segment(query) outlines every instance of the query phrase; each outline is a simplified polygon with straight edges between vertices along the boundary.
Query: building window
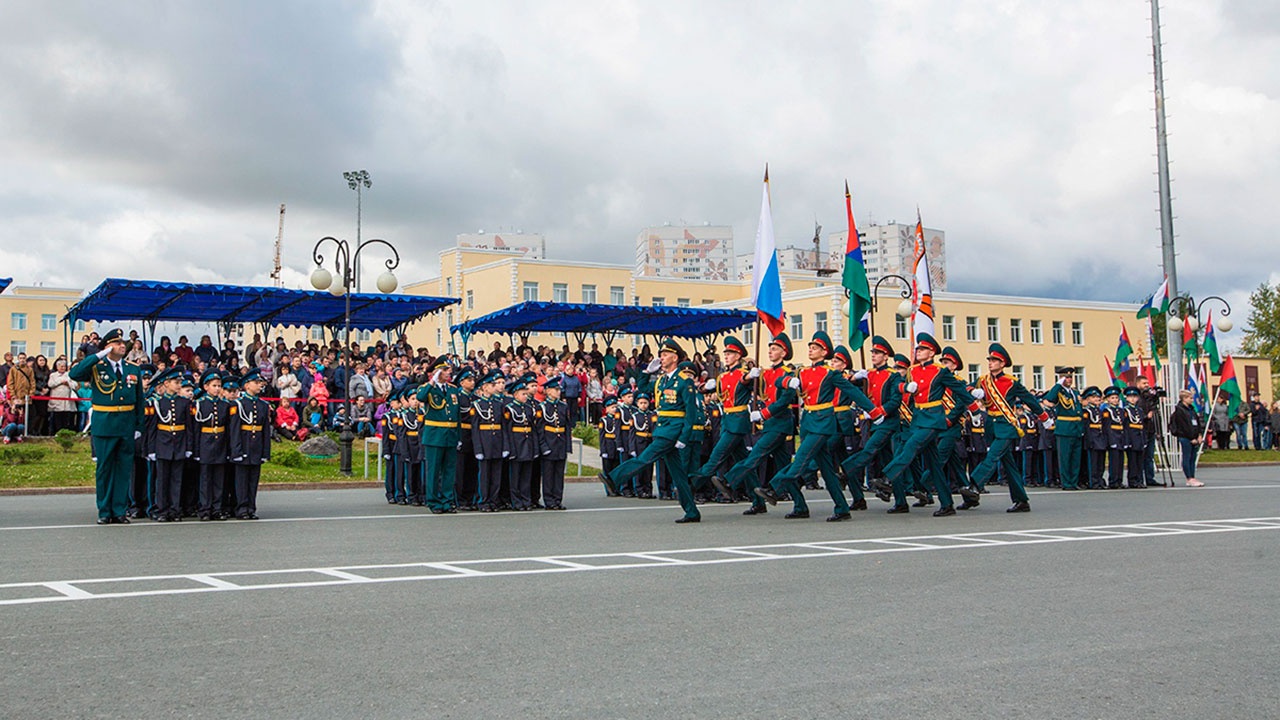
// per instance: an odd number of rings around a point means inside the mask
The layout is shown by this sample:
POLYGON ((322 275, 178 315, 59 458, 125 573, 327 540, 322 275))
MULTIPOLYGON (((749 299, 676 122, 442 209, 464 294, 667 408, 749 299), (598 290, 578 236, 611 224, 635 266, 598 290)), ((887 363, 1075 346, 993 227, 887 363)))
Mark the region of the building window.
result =
POLYGON ((553 283, 553 302, 560 303, 568 303, 568 285, 564 283, 553 283))
POLYGON ((446 310, 446 327, 451 328, 454 323, 454 314, 452 309, 448 309, 450 310, 446 310))
POLYGON ((625 305, 625 288, 620 286, 610 286, 610 304, 617 305, 625 305))
POLYGON ((665 297, 654 296, 651 305, 654 307, 661 307, 666 305, 665 301, 665 297))
POLYGON ((677 306, 681 308, 686 308, 690 307, 691 303, 690 298, 678 298, 677 302, 677 306))
POLYGON ((942 316, 942 335, 944 341, 955 341, 955 316, 947 315, 942 316))
POLYGON ((907 339, 908 332, 907 321, 905 318, 895 318, 895 335, 896 339, 903 340, 907 339))
POLYGON ((973 316, 968 316, 966 319, 966 340, 969 342, 979 342, 978 318, 973 316))
POLYGON ((1063 325, 1062 321, 1052 321, 1051 328, 1053 344, 1058 345, 1064 344, 1063 325))
POLYGON ((538 301, 539 290, 537 282, 525 281, 523 284, 523 298, 525 302, 534 302, 538 301))
POLYGON ((704 298, 700 301, 702 305, 709 305, 714 303, 713 299, 704 298))
POLYGON ((799 314, 795 314, 790 317, 791 323, 791 337, 794 343, 799 343, 804 336, 804 331, 803 316, 799 314))
POLYGON ((743 334, 743 341, 745 345, 749 346, 754 343, 754 328, 752 324, 745 327, 743 334))
POLYGON ((1077 388, 1087 387, 1085 368, 1081 367, 1075 371, 1075 384, 1077 388))
POLYGON ((26 352, 26 342, 15 340, 10 342, 10 351, 15 357, 15 361, 17 355, 22 354, 26 352))
POLYGON ((47 357, 53 357, 56 353, 56 343, 49 341, 42 341, 40 344, 40 352, 47 357))
POLYGON ((1019 382, 1025 384, 1024 374, 1022 365, 1014 365, 1012 368, 1012 373, 1015 379, 1019 382))
POLYGON ((1084 346, 1083 322, 1076 322, 1072 322, 1072 344, 1078 346, 1084 346))
POLYGON ((1021 319, 1010 319, 1010 334, 1009 338, 1012 343, 1022 343, 1022 328, 1021 319))
POLYGON ((1030 338, 1030 342, 1033 344, 1043 344, 1042 333, 1042 324, 1040 320, 1029 320, 1030 338))
POLYGON ((436 330, 436 344, 438 347, 443 345, 442 336, 442 331, 439 327, 436 330))
POLYGON ((828 313, 824 311, 825 312, 815 312, 814 320, 815 324, 815 332, 819 331, 824 332, 828 332, 828 313))
POLYGON ((1045 388, 1044 381, 1044 366, 1036 365, 1032 367, 1032 380, 1033 390, 1040 391, 1045 388))
POLYGON ((445 278, 445 296, 453 296, 453 278, 449 276, 445 278))
POLYGON ((597 292, 595 284, 584 284, 582 287, 582 302, 585 304, 593 304, 597 303, 597 292))
POLYGON ((41 314, 41 331, 56 331, 57 317, 55 314, 41 314))
POLYGON ((467 290, 465 294, 466 302, 466 310, 474 310, 474 296, 472 290, 467 290))
POLYGON ((27 317, 26 313, 11 313, 11 330, 24 331, 27 329, 27 317))
POLYGON ((978 364, 968 364, 968 380, 972 382, 976 380, 980 375, 980 370, 978 364))
POLYGON ((75 332, 83 332, 87 330, 87 323, 83 320, 77 320, 75 323, 75 332))
POLYGON ((999 322, 998 318, 989 318, 987 320, 987 340, 990 342, 1000 342, 999 322))
POLYGON ((324 337, 324 330, 323 326, 314 326, 310 328, 310 338, 315 341, 323 341, 324 337))

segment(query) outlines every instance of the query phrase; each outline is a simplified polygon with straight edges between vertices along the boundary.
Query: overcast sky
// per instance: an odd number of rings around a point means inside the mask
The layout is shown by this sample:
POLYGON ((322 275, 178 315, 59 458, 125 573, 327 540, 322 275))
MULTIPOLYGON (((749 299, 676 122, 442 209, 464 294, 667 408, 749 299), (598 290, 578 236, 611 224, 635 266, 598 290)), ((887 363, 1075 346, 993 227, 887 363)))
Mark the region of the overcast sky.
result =
MULTIPOLYGON (((104 277, 268 283, 279 203, 287 203, 284 260, 288 285, 302 286, 319 236, 355 237, 355 198, 341 172, 368 168, 374 184, 364 195, 364 236, 389 238, 402 252, 405 282, 436 275, 437 255, 460 232, 522 229, 546 234, 550 257, 629 263, 639 228, 668 221, 732 223, 741 254, 752 251, 763 165, 770 163, 776 230, 781 246, 810 238, 815 217, 829 231, 843 229, 843 181, 851 182, 860 223, 912 220, 918 204, 928 225, 946 230, 951 290, 1138 301, 1161 281, 1147 1, 920 0, 813 2, 156 2, 81 3, 10 0, 0 5, 0 151, 6 171, 0 177, 0 272, 23 284, 93 287, 104 277)), ((1177 0, 1162 8, 1180 281, 1185 291, 1228 294, 1243 325, 1247 290, 1280 277, 1280 245, 1272 237, 1280 172, 1280 4, 1247 0, 1177 0)))

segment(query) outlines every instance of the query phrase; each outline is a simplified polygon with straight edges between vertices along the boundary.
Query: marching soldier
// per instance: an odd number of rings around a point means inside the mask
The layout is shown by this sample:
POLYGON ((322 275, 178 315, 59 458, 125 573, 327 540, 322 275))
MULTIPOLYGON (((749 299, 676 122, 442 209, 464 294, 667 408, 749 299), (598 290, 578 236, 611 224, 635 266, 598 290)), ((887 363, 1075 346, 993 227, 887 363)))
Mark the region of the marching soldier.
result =
POLYGON ((723 354, 725 366, 718 379, 709 379, 704 386, 704 390, 718 392, 721 415, 718 438, 707 459, 693 475, 695 479, 709 478, 723 497, 730 501, 734 500, 734 492, 721 480, 722 474, 748 455, 747 447, 752 429, 749 414, 752 385, 741 362, 746 353, 745 347, 736 337, 730 336, 724 340, 723 354))
POLYGON ((565 468, 572 437, 569 421, 569 406, 560 397, 560 377, 548 379, 543 388, 547 398, 541 403, 541 418, 537 434, 540 446, 541 480, 544 505, 547 510, 564 510, 563 501, 565 468))
POLYGON ((193 453, 192 435, 190 431, 191 403, 179 393, 183 379, 178 369, 170 369, 156 376, 152 384, 158 386, 158 393, 149 402, 155 418, 155 438, 149 454, 156 464, 156 506, 155 521, 160 522, 180 521, 182 516, 181 503, 182 478, 185 462, 193 453))
POLYGON ((1082 448, 1084 433, 1083 406, 1079 392, 1073 387, 1076 368, 1071 366, 1059 366, 1054 369, 1059 381, 1045 393, 1044 402, 1054 409, 1054 428, 1060 483, 1063 491, 1073 491, 1082 489, 1080 482, 1082 476, 1081 467, 1082 448))
POLYGON ((126 351, 123 333, 117 328, 105 333, 98 352, 79 361, 68 374, 74 381, 90 384, 93 417, 91 427, 93 454, 96 460, 95 481, 99 524, 128 524, 129 489, 133 468, 135 441, 141 437, 144 411, 140 368, 124 361, 126 351))
MULTIPOLYGON (((695 387, 692 411, 692 428, 691 441, 679 452, 686 475, 690 476, 691 490, 697 495, 697 485, 691 476, 701 465, 702 448, 706 432, 707 418, 703 395, 699 390, 693 363, 689 361, 682 361, 677 368, 678 373, 695 387)), ((667 475, 662 474, 664 482, 659 485, 661 499, 674 499, 674 494, 671 490, 670 479, 667 475), (665 485, 666 494, 662 494, 665 485)))
MULTIPOLYGON (((850 510, 866 510, 867 506, 861 482, 850 482, 845 474, 842 466, 844 461, 854 453, 857 440, 859 416, 863 413, 853 409, 855 398, 837 386, 834 411, 837 433, 831 436, 828 445, 828 450, 833 460, 833 468, 838 480, 848 486, 853 502, 849 503, 850 510)), ((852 366, 852 358, 847 348, 839 344, 832 352, 828 363, 832 371, 845 379, 849 378, 849 370, 852 366)))
MULTIPOLYGON (((777 381, 800 394, 804 411, 801 421, 802 440, 791 463, 777 474, 768 486, 757 488, 755 493, 776 505, 778 493, 789 492, 794 502, 793 512, 785 518, 809 518, 809 512, 798 481, 809 466, 815 463, 822 474, 824 482, 834 503, 834 513, 826 519, 829 523, 850 519, 851 515, 829 448, 832 439, 840 436, 834 411, 835 401, 838 392, 867 412, 876 413, 875 405, 847 379, 827 366, 825 361, 833 350, 830 338, 825 331, 817 331, 808 345, 808 355, 812 365, 777 381)), ((760 413, 768 419, 767 408, 760 413)))
POLYGON ((460 445, 456 467, 456 491, 459 511, 477 511, 478 471, 470 426, 470 409, 475 396, 476 375, 470 367, 463 367, 457 374, 454 380, 458 387, 459 435, 460 445))
MULTIPOLYGON (((995 474, 997 467, 1002 467, 1008 475, 1010 496, 1014 504, 1006 512, 1029 512, 1030 508, 1020 471, 1012 459, 1013 446, 1022 431, 1018 428, 1014 405, 1019 403, 1038 414, 1047 429, 1052 429, 1053 423, 1040 406, 1039 400, 1017 380, 1003 373, 1011 363, 1011 358, 1003 346, 993 342, 989 347, 988 359, 989 373, 980 378, 973 397, 982 403, 987 413, 993 437, 990 442, 988 454, 972 474, 971 479, 981 491, 988 479, 995 474)), ((970 509, 979 505, 977 498, 967 498, 959 509, 970 509)))
POLYGON ((510 467, 510 497, 512 509, 519 511, 533 510, 530 487, 533 463, 538 457, 537 443, 533 434, 536 426, 541 420, 540 413, 535 404, 529 402, 530 390, 524 381, 518 380, 511 388, 512 400, 506 404, 503 416, 505 436, 503 457, 507 459, 510 467))
POLYGON ((265 382, 256 368, 248 371, 241 379, 243 393, 233 404, 229 426, 229 450, 235 474, 235 490, 238 503, 236 507, 236 518, 244 520, 256 520, 256 500, 262 464, 270 459, 272 413, 268 402, 258 397, 265 382))
POLYGON ((230 515, 222 505, 224 480, 226 475, 228 455, 228 439, 227 430, 230 418, 230 405, 222 397, 222 379, 217 370, 207 370, 200 379, 204 394, 197 398, 192 408, 195 458, 199 464, 199 503, 197 513, 200 521, 226 520, 230 515))
POLYGON ((1125 413, 1121 403, 1122 392, 1119 387, 1113 385, 1104 390, 1103 422, 1107 440, 1108 454, 1108 489, 1120 489, 1124 482, 1124 459, 1128 449, 1125 424, 1125 413))
POLYGON ((763 372, 757 367, 746 374, 747 382, 763 377, 763 386, 756 399, 765 405, 761 410, 752 410, 749 416, 752 423, 761 422, 761 432, 746 457, 731 468, 725 476, 723 486, 716 484, 723 494, 728 489, 745 491, 753 498, 753 504, 743 515, 765 514, 767 510, 764 499, 756 493, 757 469, 771 458, 779 469, 789 464, 789 455, 783 446, 793 434, 795 422, 792 408, 797 398, 796 392, 787 385, 777 382, 793 374, 793 368, 785 362, 793 357, 791 340, 785 332, 773 337, 768 346, 770 367, 763 372))
POLYGON ((422 403, 424 412, 422 446, 425 457, 426 503, 433 513, 456 513, 456 468, 457 452, 460 446, 459 433, 459 402, 457 389, 450 384, 451 369, 445 357, 441 355, 431 367, 431 381, 417 392, 417 402, 422 403))
POLYGON ((497 377, 501 371, 492 370, 480 380, 480 393, 473 398, 469 416, 472 447, 477 464, 479 511, 484 512, 494 512, 498 510, 503 468, 504 446, 503 403, 495 398, 497 377))
POLYGON ((651 443, 640 455, 621 464, 609 475, 601 474, 601 479, 607 486, 616 486, 617 482, 626 482, 640 472, 644 466, 659 462, 675 486, 677 497, 685 514, 676 523, 700 523, 700 514, 694 501, 688 479, 678 453, 692 441, 694 392, 693 383, 677 373, 677 366, 684 354, 682 348, 673 339, 666 339, 659 347, 659 359, 661 373, 655 384, 655 393, 657 400, 657 418, 651 443))
POLYGON ((1107 457, 1108 441, 1105 425, 1105 411, 1101 408, 1102 392, 1097 386, 1091 386, 1084 391, 1082 398, 1084 405, 1084 420, 1086 424, 1085 441, 1088 460, 1088 489, 1105 489, 1105 483, 1103 475, 1107 457))
POLYGON ((876 418, 884 418, 879 422, 869 425, 866 438, 858 452, 843 462, 843 469, 849 487, 862 484, 866 471, 875 460, 881 469, 892 457, 895 436, 901 431, 902 425, 899 412, 902 402, 902 377, 888 365, 894 354, 891 345, 882 336, 875 336, 872 341, 871 356, 873 367, 869 370, 861 370, 854 374, 855 380, 865 380, 867 396, 880 411, 876 418))
MULTIPOLYGON (((962 404, 962 412, 954 414, 957 418, 944 430, 938 434, 938 464, 943 472, 943 477, 933 481, 946 487, 949 491, 952 486, 967 489, 967 482, 958 482, 965 474, 964 462, 957 451, 963 442, 962 437, 968 413, 962 404)), ((943 348, 938 360, 958 378, 958 373, 964 364, 955 347, 948 346, 943 348)), ((948 390, 943 396, 943 407, 949 417, 953 417, 953 410, 957 407, 952 393, 948 390)), ((930 478, 923 478, 927 487, 930 478)))

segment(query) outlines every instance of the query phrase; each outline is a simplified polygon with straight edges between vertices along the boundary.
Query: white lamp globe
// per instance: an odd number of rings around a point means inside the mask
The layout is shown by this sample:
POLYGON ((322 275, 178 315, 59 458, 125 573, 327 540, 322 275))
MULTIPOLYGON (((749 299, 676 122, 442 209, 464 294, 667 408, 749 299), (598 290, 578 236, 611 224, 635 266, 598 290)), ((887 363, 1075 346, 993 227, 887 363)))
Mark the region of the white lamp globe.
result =
POLYGON ((341 278, 337 277, 333 277, 332 282, 328 289, 329 292, 333 295, 339 297, 343 296, 345 289, 341 278))
POLYGON ((1183 321, 1177 317, 1171 317, 1167 322, 1167 326, 1169 330, 1175 333, 1181 333, 1183 328, 1183 321))
POLYGON ((314 289, 319 290, 325 290, 330 287, 333 279, 332 274, 326 269, 322 267, 316 267, 310 275, 310 281, 314 289))
POLYGON ((851 299, 846 299, 842 307, 843 314, 847 317, 851 315, 851 299))
POLYGON ((898 306, 896 312, 898 318, 908 318, 914 311, 914 307, 910 299, 904 299, 898 306))
POLYGON ((1199 330, 1200 326, 1198 319, 1194 316, 1188 316, 1185 320, 1186 327, 1188 327, 1193 333, 1199 330))
POLYGON ((398 286, 398 280, 392 272, 386 271, 379 275, 376 281, 376 285, 380 292, 387 294, 393 293, 398 286))
POLYGON ((1223 333, 1229 333, 1233 327, 1233 322, 1228 318, 1224 317, 1220 317, 1216 323, 1218 330, 1223 333))

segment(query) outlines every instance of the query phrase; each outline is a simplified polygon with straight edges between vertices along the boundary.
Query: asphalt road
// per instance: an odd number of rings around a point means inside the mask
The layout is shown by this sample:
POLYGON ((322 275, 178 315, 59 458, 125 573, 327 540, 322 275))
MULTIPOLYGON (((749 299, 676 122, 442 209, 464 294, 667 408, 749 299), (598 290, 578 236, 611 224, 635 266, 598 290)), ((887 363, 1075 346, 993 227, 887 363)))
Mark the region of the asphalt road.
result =
POLYGON ((382 504, 378 490, 272 492, 259 497, 261 521, 96 527, 90 495, 0 498, 0 714, 5 717, 726 718, 876 717, 881 718, 1259 718, 1280 716, 1280 524, 1246 520, 1280 517, 1280 474, 1274 467, 1202 471, 1207 489, 1033 493, 1031 514, 1006 515, 999 487, 973 512, 936 520, 924 512, 888 517, 878 500, 848 523, 824 523, 825 493, 810 493, 813 521, 785 521, 783 505, 761 517, 740 517, 742 505, 704 507, 702 524, 677 526, 675 504, 604 498, 598 485, 571 484, 564 512, 439 516, 382 504), (1165 522, 1238 521, 1173 527, 1165 522))

